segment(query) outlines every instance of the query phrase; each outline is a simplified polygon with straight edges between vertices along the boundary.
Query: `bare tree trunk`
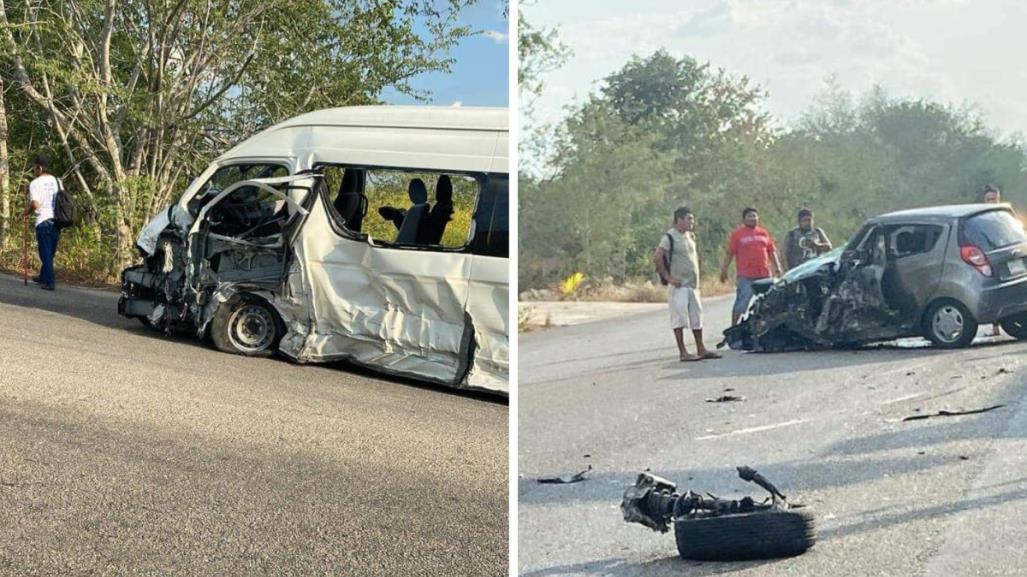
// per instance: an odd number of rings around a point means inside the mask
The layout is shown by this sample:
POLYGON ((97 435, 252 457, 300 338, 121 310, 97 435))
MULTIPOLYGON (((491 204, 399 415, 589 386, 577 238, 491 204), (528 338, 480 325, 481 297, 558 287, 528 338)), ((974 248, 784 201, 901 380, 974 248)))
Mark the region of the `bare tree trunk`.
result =
POLYGON ((4 93, 5 85, 2 77, 0 77, 0 254, 7 248, 8 240, 8 229, 10 221, 10 162, 8 144, 8 129, 4 93))

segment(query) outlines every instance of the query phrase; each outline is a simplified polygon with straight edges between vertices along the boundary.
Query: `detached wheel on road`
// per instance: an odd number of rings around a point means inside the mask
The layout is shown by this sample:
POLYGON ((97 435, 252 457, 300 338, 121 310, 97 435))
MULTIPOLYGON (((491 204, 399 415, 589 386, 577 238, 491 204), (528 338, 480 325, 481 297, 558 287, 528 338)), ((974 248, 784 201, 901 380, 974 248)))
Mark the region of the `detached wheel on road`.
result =
POLYGON ((1008 334, 1019 340, 1027 340, 1027 313, 1021 313, 999 321, 1002 329, 1008 334))
POLYGON ((970 345, 977 334, 978 323, 963 304, 953 300, 942 300, 932 305, 925 316, 924 325, 925 337, 937 346, 943 348, 962 348, 970 345))
POLYGON ((277 350, 283 331, 276 312, 267 302, 256 297, 244 295, 232 298, 219 307, 211 323, 210 335, 215 347, 224 352, 255 357, 266 357, 271 355, 277 350))
POLYGON ((771 509, 752 512, 703 517, 681 518, 675 521, 675 539, 680 556, 685 559, 711 561, 745 560, 789 557, 801 554, 814 545, 816 538, 813 514, 805 509, 771 509))

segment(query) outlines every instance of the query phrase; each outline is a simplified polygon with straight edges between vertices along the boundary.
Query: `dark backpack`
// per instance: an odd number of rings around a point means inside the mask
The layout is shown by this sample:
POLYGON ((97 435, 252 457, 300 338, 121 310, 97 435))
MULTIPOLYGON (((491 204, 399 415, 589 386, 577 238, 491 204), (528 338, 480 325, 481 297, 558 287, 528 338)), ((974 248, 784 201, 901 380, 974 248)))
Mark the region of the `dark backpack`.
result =
MULTIPOLYGON (((669 233, 665 233, 669 243, 669 250, 665 252, 665 267, 669 275, 672 256, 674 249, 674 239, 669 233)), ((667 280, 660 272, 659 267, 657 267, 656 272, 661 284, 665 286, 669 284, 667 280)))
POLYGON ((58 183, 58 190, 54 202, 54 223, 57 228, 66 228, 76 226, 77 207, 72 196, 65 190, 61 181, 55 177, 58 183))

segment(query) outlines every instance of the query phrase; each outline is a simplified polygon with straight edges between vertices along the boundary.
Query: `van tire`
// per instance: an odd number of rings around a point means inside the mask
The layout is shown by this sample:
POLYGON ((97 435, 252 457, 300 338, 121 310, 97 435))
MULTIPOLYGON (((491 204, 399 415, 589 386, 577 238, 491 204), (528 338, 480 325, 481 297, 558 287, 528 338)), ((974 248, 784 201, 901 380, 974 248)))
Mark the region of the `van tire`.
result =
POLYGON ((274 308, 261 298, 250 295, 240 295, 230 299, 219 306, 210 325, 210 337, 217 349, 224 352, 253 357, 269 357, 277 351, 279 342, 284 333, 282 324, 274 308))
POLYGON ((1001 320, 999 324, 1004 331, 1011 336, 1019 340, 1027 340, 1027 312, 1014 315, 1001 320))
POLYGON ((751 512, 708 517, 680 518, 675 522, 675 539, 680 556, 685 559, 708 561, 723 561, 780 558, 795 556, 803 553, 815 544, 816 538, 814 517, 810 511, 805 509, 772 509, 751 512))
POLYGON ((932 304, 928 309, 924 317, 923 326, 924 336, 939 348, 965 348, 972 343, 977 334, 978 324, 966 306, 954 299, 942 299, 932 304))

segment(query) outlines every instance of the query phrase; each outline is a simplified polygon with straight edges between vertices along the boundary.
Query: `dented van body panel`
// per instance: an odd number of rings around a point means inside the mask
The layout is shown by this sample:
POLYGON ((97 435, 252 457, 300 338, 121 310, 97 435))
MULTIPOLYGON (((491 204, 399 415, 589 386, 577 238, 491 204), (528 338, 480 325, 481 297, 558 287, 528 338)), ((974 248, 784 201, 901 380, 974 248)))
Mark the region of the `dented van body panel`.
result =
POLYGON ((340 229, 321 168, 326 163, 475 174, 489 190, 501 190, 502 204, 480 202, 473 215, 472 234, 480 234, 506 210, 506 109, 438 109, 427 107, 360 107, 311 113, 273 127, 228 151, 191 184, 177 203, 157 216, 144 230, 138 243, 145 263, 123 271, 119 312, 159 329, 185 328, 202 337, 225 326, 225 310, 245 300, 258 312, 233 325, 242 351, 273 332, 278 354, 301 363, 347 361, 384 372, 456 387, 509 394, 509 275, 506 255, 477 254, 472 243, 460 250, 405 246, 340 229), (289 176, 248 179, 214 192, 204 186, 217 169, 235 163, 266 164, 288 172, 289 176))

